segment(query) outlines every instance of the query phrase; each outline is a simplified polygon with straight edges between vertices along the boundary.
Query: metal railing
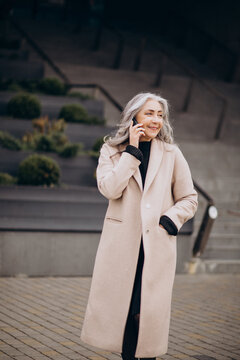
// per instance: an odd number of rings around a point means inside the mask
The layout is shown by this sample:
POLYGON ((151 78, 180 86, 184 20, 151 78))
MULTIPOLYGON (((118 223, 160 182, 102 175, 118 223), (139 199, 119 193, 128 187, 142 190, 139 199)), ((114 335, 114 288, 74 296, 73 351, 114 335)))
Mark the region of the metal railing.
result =
MULTIPOLYGON (((165 49, 163 49, 159 41, 151 37, 150 41, 146 36, 142 36, 135 57, 133 70, 136 71, 140 70, 140 66, 146 45, 150 42, 154 43, 162 54, 162 58, 159 62, 159 69, 156 75, 155 81, 153 85, 156 87, 160 86, 163 75, 165 71, 167 61, 169 60, 176 64, 180 68, 189 75, 190 79, 189 85, 187 90, 182 109, 183 112, 187 112, 191 103, 191 99, 195 82, 200 83, 204 88, 221 101, 222 105, 221 110, 218 116, 218 120, 214 135, 214 140, 220 139, 223 126, 225 120, 228 107, 228 101, 226 97, 211 85, 204 80, 195 72, 187 66, 177 59, 165 49)), ((116 28, 113 25, 105 24, 100 19, 100 23, 95 35, 95 42, 98 45, 94 47, 95 51, 99 50, 100 46, 100 39, 102 36, 104 27, 112 31, 116 36, 118 40, 118 43, 114 57, 114 63, 113 68, 116 69, 120 68, 122 54, 124 50, 124 46, 126 42, 124 35, 116 28)))
MULTIPOLYGON (((67 84, 69 88, 79 87, 80 88, 89 88, 98 89, 106 98, 117 110, 122 111, 123 108, 114 98, 107 90, 100 85, 96 83, 90 84, 72 84, 64 73, 55 65, 53 61, 39 46, 16 22, 9 18, 10 23, 18 30, 22 37, 24 37, 29 44, 39 55, 43 60, 47 62, 50 67, 55 71, 57 75, 61 77, 63 81, 67 84)), ((200 226, 199 231, 194 244, 193 250, 193 256, 200 256, 204 250, 208 240, 211 230, 214 221, 217 216, 217 210, 215 206, 212 198, 194 181, 194 185, 197 191, 207 200, 207 204, 203 218, 200 226)))
POLYGON ((193 257, 197 257, 201 255, 203 253, 207 243, 213 224, 218 215, 217 209, 215 205, 214 201, 207 192, 202 189, 194 180, 193 182, 196 189, 203 197, 207 202, 207 204, 205 210, 199 230, 193 246, 192 253, 193 257))
POLYGON ((158 41, 154 40, 156 44, 159 48, 163 55, 163 60, 161 65, 159 69, 159 73, 157 74, 155 82, 155 86, 159 86, 163 75, 166 64, 168 59, 177 65, 183 70, 190 76, 190 80, 188 88, 182 109, 183 112, 187 112, 190 105, 193 92, 194 84, 196 81, 199 83, 207 90, 222 102, 222 105, 217 124, 215 131, 214 139, 216 140, 220 139, 222 129, 226 115, 228 107, 228 102, 227 98, 211 85, 204 80, 200 77, 199 77, 197 73, 185 65, 183 64, 172 55, 164 49, 162 49, 160 44, 158 41))

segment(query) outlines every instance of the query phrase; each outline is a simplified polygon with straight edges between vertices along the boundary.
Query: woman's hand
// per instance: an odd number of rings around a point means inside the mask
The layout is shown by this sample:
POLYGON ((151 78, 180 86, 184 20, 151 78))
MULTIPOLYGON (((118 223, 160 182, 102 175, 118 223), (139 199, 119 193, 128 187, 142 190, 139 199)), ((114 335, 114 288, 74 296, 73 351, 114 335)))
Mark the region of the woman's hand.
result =
POLYGON ((160 223, 159 225, 160 227, 166 230, 160 223))
POLYGON ((143 134, 143 136, 145 135, 144 128, 140 126, 143 124, 139 123, 133 126, 133 122, 132 120, 129 130, 129 144, 134 146, 138 148, 139 144, 139 139, 143 134))

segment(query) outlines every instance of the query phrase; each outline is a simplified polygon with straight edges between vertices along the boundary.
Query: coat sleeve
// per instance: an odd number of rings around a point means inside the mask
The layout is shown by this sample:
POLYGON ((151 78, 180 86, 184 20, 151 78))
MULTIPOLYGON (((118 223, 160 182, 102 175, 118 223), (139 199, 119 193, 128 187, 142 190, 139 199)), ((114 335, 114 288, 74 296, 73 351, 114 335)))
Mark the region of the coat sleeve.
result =
POLYGON ((175 159, 173 175, 172 190, 174 202, 174 205, 162 214, 168 216, 174 223, 179 231, 185 222, 193 217, 197 209, 198 203, 198 194, 194 188, 190 170, 189 166, 180 149, 176 147, 175 159))
POLYGON ((101 149, 97 167, 96 172, 97 182, 98 188, 102 195, 109 199, 117 199, 121 197, 124 189, 126 188, 131 177, 135 172, 139 166, 141 162, 134 156, 127 152, 123 152, 117 164, 114 165, 109 152, 107 144, 103 144, 101 149))

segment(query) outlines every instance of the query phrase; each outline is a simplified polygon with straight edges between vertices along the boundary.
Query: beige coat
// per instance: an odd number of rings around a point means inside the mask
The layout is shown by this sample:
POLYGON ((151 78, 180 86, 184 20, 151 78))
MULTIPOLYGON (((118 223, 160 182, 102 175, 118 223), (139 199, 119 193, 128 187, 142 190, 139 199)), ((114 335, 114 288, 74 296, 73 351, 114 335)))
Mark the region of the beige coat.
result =
POLYGON ((138 258, 140 243, 142 233, 145 258, 143 265, 139 333, 135 357, 155 357, 167 353, 170 318, 172 291, 176 266, 176 245, 177 237, 168 234, 166 230, 159 226, 160 216, 164 214, 171 218, 179 230, 186 221, 194 216, 198 203, 198 196, 194 188, 188 164, 178 146, 173 144, 168 144, 154 137, 152 143, 147 174, 143 192, 141 176, 139 168, 140 161, 129 153, 123 151, 127 145, 121 145, 114 147, 104 144, 101 150, 97 171, 97 179, 99 191, 109 200, 109 205, 106 213, 101 236, 96 256, 90 291, 81 334, 81 340, 86 343, 109 351, 121 353, 124 333, 133 287, 138 258))

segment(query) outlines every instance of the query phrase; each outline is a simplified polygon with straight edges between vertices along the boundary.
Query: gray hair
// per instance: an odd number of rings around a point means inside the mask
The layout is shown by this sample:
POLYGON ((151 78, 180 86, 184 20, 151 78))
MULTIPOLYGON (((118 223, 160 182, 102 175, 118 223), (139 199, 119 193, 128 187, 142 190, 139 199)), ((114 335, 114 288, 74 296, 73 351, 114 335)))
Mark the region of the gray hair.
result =
POLYGON ((103 138, 105 142, 110 145, 115 146, 124 143, 129 137, 129 129, 131 122, 135 115, 139 112, 146 101, 150 99, 158 101, 162 105, 163 109, 163 125, 160 131, 157 136, 159 138, 163 141, 171 144, 174 143, 173 134, 173 130, 169 122, 169 106, 168 101, 160 96, 160 95, 148 92, 140 93, 136 95, 128 102, 123 111, 121 115, 120 123, 117 124, 118 129, 113 137, 108 135, 103 138), (110 137, 107 139, 108 136, 110 137))

